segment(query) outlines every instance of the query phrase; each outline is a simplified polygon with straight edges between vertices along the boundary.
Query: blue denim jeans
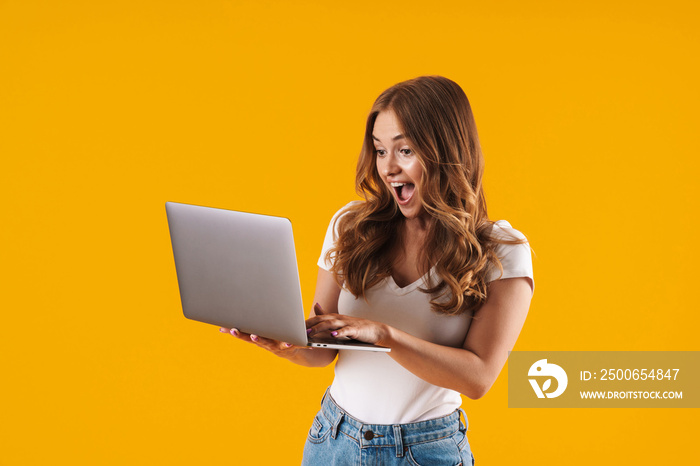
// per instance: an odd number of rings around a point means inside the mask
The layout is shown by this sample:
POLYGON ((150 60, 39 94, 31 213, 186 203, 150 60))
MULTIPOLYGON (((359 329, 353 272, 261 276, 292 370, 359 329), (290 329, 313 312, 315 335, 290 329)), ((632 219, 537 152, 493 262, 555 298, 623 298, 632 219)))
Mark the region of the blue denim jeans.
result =
POLYGON ((347 465, 360 466, 383 465, 408 465, 473 466, 474 460, 466 435, 467 426, 461 422, 460 415, 463 411, 459 409, 449 415, 435 419, 407 424, 388 425, 384 424, 364 424, 346 413, 337 405, 327 391, 322 402, 321 409, 315 417, 305 445, 302 466, 324 466, 347 465))

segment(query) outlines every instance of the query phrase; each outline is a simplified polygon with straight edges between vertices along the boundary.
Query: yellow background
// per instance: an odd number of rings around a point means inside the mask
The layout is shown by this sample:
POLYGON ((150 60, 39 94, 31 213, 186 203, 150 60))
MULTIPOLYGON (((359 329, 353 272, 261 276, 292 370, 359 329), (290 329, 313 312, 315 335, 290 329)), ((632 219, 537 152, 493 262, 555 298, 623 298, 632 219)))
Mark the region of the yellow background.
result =
MULTIPOLYGON (((0 307, 0 465, 77 464, 298 464, 307 430, 333 370, 299 368, 182 316, 164 208, 168 200, 287 216, 293 221, 305 304, 311 306, 317 259, 330 215, 354 197, 354 169, 367 113, 375 97, 390 84, 422 74, 441 74, 460 82, 471 100, 487 161, 485 180, 491 218, 503 218, 528 235, 535 250, 536 293, 517 350, 697 350, 698 309, 696 298, 698 208, 699 40, 697 3, 680 1, 494 2, 393 1, 375 2, 0 0, 0 307)), ((508 410, 506 371, 481 401, 464 400, 477 464, 688 464, 697 457, 697 410, 643 409, 508 410)))

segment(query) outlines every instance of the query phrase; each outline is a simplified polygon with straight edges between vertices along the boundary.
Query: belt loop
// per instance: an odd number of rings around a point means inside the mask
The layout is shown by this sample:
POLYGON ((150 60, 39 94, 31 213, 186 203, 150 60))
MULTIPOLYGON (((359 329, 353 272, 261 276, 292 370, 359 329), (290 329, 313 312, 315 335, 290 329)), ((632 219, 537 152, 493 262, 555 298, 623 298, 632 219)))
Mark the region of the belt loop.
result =
POLYGON ((339 426, 342 421, 344 417, 345 413, 341 411, 339 413, 332 426, 331 433, 331 438, 336 439, 337 434, 339 426))
POLYGON ((459 413, 464 417, 464 423, 461 422, 461 418, 460 420, 458 416, 459 426, 460 424, 459 430, 464 433, 466 433, 468 428, 468 422, 467 417, 465 412, 462 408, 458 408, 459 413))
POLYGON ((396 457, 404 457, 404 449, 402 437, 402 431, 400 425, 392 425, 394 433, 396 449, 396 457))

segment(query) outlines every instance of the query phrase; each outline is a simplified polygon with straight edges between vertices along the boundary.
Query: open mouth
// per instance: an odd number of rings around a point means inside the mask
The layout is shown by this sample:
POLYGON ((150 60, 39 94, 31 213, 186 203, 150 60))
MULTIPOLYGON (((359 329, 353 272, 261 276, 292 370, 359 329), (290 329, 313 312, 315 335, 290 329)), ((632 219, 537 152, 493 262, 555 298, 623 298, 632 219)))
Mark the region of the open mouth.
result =
POLYGON ((415 190, 415 185, 412 183, 391 183, 392 188, 393 188, 400 203, 403 204, 410 200, 415 190))

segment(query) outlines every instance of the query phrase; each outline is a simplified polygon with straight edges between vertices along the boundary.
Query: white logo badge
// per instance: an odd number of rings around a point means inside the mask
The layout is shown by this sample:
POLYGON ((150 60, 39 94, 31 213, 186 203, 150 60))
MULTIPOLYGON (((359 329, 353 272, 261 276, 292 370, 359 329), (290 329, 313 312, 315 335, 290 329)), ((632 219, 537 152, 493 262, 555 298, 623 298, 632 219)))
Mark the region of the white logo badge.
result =
POLYGON ((551 377, 545 380, 541 388, 536 379, 530 378, 529 381, 538 398, 556 398, 564 392, 568 383, 568 378, 566 372, 559 366, 555 364, 551 364, 547 363, 547 359, 541 359, 533 364, 529 369, 528 376, 545 377, 551 377), (553 392, 547 393, 551 385, 552 377, 557 380, 557 387, 553 392))

